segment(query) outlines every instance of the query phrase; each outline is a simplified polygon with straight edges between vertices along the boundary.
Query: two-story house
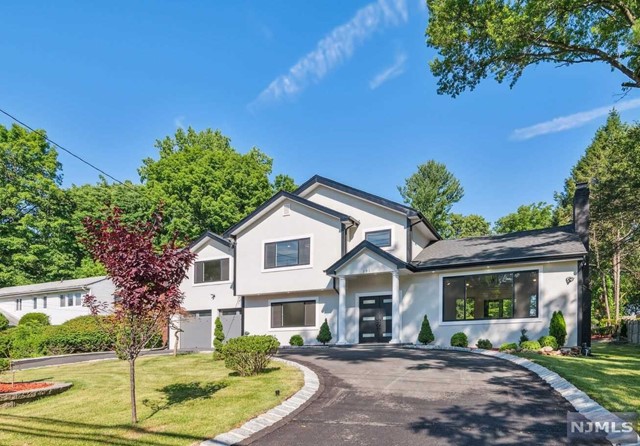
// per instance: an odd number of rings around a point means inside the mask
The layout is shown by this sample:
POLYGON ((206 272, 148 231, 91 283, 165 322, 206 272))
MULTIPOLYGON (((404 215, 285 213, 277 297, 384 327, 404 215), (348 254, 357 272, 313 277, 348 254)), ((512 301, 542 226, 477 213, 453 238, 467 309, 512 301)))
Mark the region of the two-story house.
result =
POLYGON ((185 307, 193 316, 181 318, 181 348, 211 348, 214 318, 220 315, 227 338, 244 334, 273 334, 285 345, 293 334, 301 334, 306 343, 314 343, 322 322, 327 318, 336 344, 416 342, 423 317, 428 316, 438 344, 448 345, 452 333, 464 331, 472 344, 481 338, 489 338, 495 345, 518 340, 521 329, 526 328, 532 340, 546 333, 553 310, 562 310, 567 321, 568 345, 588 342, 590 334, 590 298, 585 284, 588 235, 588 189, 582 184, 576 193, 574 225, 511 234, 450 240, 444 240, 422 214, 406 206, 320 176, 314 176, 293 193, 280 192, 220 236, 207 232, 190 247, 199 255, 182 288, 185 293, 185 307))

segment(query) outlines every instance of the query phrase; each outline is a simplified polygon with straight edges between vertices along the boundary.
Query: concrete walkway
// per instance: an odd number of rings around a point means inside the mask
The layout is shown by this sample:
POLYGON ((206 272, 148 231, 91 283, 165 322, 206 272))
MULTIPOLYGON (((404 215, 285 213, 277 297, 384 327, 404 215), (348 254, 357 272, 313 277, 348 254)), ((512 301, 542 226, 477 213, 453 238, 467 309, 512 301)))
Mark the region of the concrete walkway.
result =
POLYGON ((301 363, 316 371, 321 381, 321 390, 309 404, 284 423, 255 435, 241 444, 251 444, 279 446, 293 444, 334 445, 342 444, 359 445, 487 445, 516 444, 529 445, 566 444, 566 413, 573 410, 569 403, 536 375, 507 361, 467 353, 430 350, 412 350, 382 346, 367 347, 360 346, 349 348, 303 349, 282 351, 281 356, 301 363))

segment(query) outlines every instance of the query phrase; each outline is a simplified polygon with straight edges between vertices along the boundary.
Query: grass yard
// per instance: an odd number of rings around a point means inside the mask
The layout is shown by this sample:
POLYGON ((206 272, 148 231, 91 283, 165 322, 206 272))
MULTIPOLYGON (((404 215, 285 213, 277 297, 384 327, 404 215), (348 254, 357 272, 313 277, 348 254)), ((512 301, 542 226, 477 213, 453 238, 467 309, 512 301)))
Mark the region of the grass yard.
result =
POLYGON ((634 411, 640 412, 640 346, 628 344, 624 345, 605 342, 594 342, 592 347, 593 357, 583 357, 545 356, 535 353, 520 353, 519 356, 525 357, 557 373, 586 393, 593 399, 607 409, 615 412, 634 411))
POLYGON ((232 375, 221 361, 213 361, 210 354, 189 354, 176 357, 168 356, 142 357, 137 364, 137 379, 139 424, 133 428, 129 423, 130 417, 128 375, 128 364, 122 361, 108 361, 60 366, 17 372, 16 380, 72 381, 75 387, 64 393, 10 409, 0 409, 0 445, 90 445, 141 446, 190 445, 227 431, 278 404, 297 391, 303 384, 303 375, 296 368, 273 362, 269 371, 257 376, 244 378, 232 375), (274 395, 278 388, 281 392, 279 398, 274 395))

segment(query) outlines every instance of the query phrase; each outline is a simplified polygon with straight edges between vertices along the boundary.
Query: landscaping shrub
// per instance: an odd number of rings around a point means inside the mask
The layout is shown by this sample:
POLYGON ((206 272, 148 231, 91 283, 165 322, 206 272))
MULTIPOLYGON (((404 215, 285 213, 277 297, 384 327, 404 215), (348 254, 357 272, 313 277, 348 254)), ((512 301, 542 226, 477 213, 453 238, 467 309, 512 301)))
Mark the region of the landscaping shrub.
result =
POLYGON ((627 338, 628 336, 628 321, 624 319, 622 321, 621 319, 620 332, 620 337, 623 338, 627 338))
POLYGON ((518 345, 515 343, 504 343, 499 347, 499 351, 513 350, 517 350, 518 349, 518 345))
POLYGON ((468 345, 468 339, 465 333, 461 332, 459 332, 454 334, 451 338, 450 345, 456 347, 467 347, 468 345))
POLYGON ((528 351, 536 351, 541 349, 541 344, 537 341, 525 341, 520 344, 520 348, 523 350, 528 351))
POLYGON ((223 342, 225 338, 224 334, 223 327, 220 317, 217 317, 215 321, 214 338, 213 342, 214 352, 213 354, 214 360, 220 360, 224 359, 223 348, 223 342))
POLYGON ((293 335, 290 339, 289 343, 290 343, 291 346, 302 346, 304 345, 304 341, 302 337, 299 335, 293 335))
POLYGON ((529 338, 526 333, 527 333, 527 329, 522 329, 521 331, 521 335, 519 340, 519 344, 521 345, 525 342, 529 341, 529 338))
POLYGON ((44 332, 48 327, 35 323, 24 323, 8 330, 7 334, 11 337, 10 356, 15 359, 20 358, 36 357, 44 355, 43 346, 44 332))
POLYGON ((538 341, 542 348, 543 347, 551 347, 555 350, 559 349, 558 348, 558 343, 555 337, 553 336, 542 336, 538 341))
POLYGON ((550 322, 549 331, 549 335, 555 337, 558 343, 558 346, 561 347, 565 345, 567 334, 566 327, 566 323, 562 311, 554 311, 550 322))
POLYGON ((248 376, 257 374, 263 371, 267 366, 272 355, 276 353, 280 344, 275 337, 268 335, 254 335, 250 336, 244 336, 231 339, 223 346, 224 354, 225 366, 230 369, 235 370, 240 376, 248 376))
POLYGON ((0 373, 2 373, 8 371, 10 368, 10 360, 5 358, 0 358, 0 373))
POLYGON ((41 348, 42 353, 48 355, 53 355, 92 352, 112 350, 113 346, 113 342, 108 334, 102 327, 100 318, 104 318, 106 316, 82 316, 70 320, 58 326, 50 326, 43 332, 41 348))
POLYGON ((493 346, 489 339, 479 339, 476 345, 477 345, 478 348, 483 349, 489 350, 493 348, 493 346))
POLYGON ((1 312, 0 315, 0 331, 2 331, 6 330, 9 326, 9 321, 1 312))
POLYGON ((31 323, 46 326, 50 325, 50 321, 49 316, 43 313, 26 313, 19 321, 19 325, 27 324, 31 323))
POLYGON ((421 329, 418 336, 418 341, 423 344, 428 344, 434 341, 435 337, 432 331, 427 315, 425 315, 421 325, 421 329))
POLYGON ((332 338, 332 336, 326 317, 321 327, 319 333, 317 337, 316 340, 324 345, 326 345, 326 343, 330 342, 332 338))

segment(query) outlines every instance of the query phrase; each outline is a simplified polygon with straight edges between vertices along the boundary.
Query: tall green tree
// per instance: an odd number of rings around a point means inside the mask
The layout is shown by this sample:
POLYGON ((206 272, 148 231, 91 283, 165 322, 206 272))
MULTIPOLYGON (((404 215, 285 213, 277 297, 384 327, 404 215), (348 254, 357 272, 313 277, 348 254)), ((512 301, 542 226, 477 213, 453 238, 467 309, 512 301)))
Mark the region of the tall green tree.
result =
POLYGON ((494 231, 499 234, 504 234, 514 232, 545 228, 553 226, 553 205, 541 202, 519 206, 516 212, 507 215, 498 219, 494 225, 494 231))
POLYGON ((452 213, 449 218, 448 227, 444 234, 445 238, 458 238, 482 236, 491 235, 491 230, 490 223, 483 217, 476 214, 465 215, 452 213))
POLYGON ((71 204, 60 187, 61 181, 60 165, 56 150, 43 138, 44 132, 31 132, 17 125, 8 128, 0 125, 0 286, 7 286, 30 283, 36 281, 69 278, 76 266, 76 261, 70 249, 74 242, 69 235, 69 215, 71 204))
POLYGON ((273 186, 274 188, 274 193, 281 191, 294 192, 298 187, 293 178, 285 174, 279 174, 275 177, 273 186))
POLYGON ((636 0, 602 0, 594 1, 556 0, 427 0, 429 18, 426 32, 428 44, 440 54, 430 64, 431 71, 438 79, 438 92, 455 96, 468 89, 472 90, 485 78, 492 77, 500 83, 507 80, 512 87, 527 67, 546 62, 562 65, 589 63, 603 63, 626 79, 622 84, 623 89, 640 88, 640 27, 636 21, 640 12, 640 3, 636 0))
POLYGON ((398 189, 405 202, 415 209, 423 213, 428 220, 433 224, 438 231, 447 232, 451 207, 463 197, 464 190, 458 179, 449 171, 443 163, 439 163, 434 160, 430 160, 418 166, 418 171, 405 180, 405 186, 399 186, 398 189))
POLYGON ((220 132, 209 129, 199 132, 190 127, 186 130, 178 129, 173 137, 169 136, 156 142, 156 147, 159 151, 159 159, 146 158, 139 170, 142 182, 149 188, 149 197, 154 201, 163 203, 165 215, 169 220, 166 230, 170 233, 175 231, 192 238, 206 230, 222 232, 248 214, 272 195, 274 187, 269 180, 272 169, 272 159, 255 147, 241 154, 232 147, 230 139, 220 132))

